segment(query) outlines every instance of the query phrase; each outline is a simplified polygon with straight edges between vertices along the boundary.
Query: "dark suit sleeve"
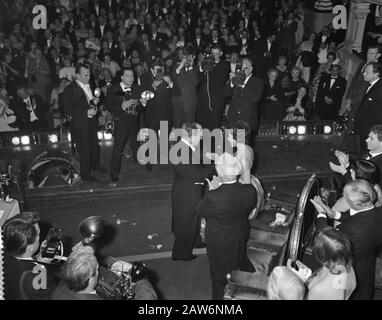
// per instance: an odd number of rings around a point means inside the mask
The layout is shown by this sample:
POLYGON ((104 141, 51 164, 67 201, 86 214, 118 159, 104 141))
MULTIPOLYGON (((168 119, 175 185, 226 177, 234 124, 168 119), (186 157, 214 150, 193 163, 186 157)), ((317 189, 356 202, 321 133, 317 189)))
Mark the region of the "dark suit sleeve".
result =
POLYGON ((256 81, 253 87, 253 94, 252 99, 253 103, 258 104, 261 99, 263 94, 264 88, 264 81, 261 79, 256 79, 256 81))
POLYGON ((67 114, 77 118, 83 118, 87 117, 87 112, 88 108, 83 104, 82 104, 80 99, 82 98, 78 93, 79 88, 77 89, 74 84, 71 84, 65 89, 63 99, 64 105, 64 109, 67 114))
POLYGON ((180 176, 187 179, 187 178, 195 180, 198 180, 199 182, 203 182, 205 178, 209 178, 212 174, 214 169, 214 165, 207 165, 185 164, 177 164, 179 165, 175 165, 175 172, 180 176))
POLYGON ((352 244, 355 254, 356 256, 362 242, 362 240, 361 236, 353 226, 349 224, 341 223, 338 227, 337 229, 345 234, 349 239, 352 244))
POLYGON ((196 208, 196 213, 201 217, 206 218, 210 218, 214 216, 219 212, 221 212, 221 208, 219 208, 219 201, 214 201, 214 195, 218 192, 220 191, 216 190, 213 190, 211 191, 210 191, 201 199, 196 208))
POLYGON ((112 113, 119 112, 117 111, 122 111, 122 107, 121 102, 116 95, 117 87, 113 86, 108 92, 106 97, 105 106, 108 111, 112 113))

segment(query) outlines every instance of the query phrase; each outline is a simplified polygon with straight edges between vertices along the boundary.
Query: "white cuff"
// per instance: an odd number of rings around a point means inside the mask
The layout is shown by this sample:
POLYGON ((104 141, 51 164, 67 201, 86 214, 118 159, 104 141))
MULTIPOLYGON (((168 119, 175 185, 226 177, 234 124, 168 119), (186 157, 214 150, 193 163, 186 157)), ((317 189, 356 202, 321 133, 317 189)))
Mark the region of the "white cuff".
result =
POLYGON ((327 216, 325 214, 321 213, 317 215, 317 218, 327 218, 327 216))

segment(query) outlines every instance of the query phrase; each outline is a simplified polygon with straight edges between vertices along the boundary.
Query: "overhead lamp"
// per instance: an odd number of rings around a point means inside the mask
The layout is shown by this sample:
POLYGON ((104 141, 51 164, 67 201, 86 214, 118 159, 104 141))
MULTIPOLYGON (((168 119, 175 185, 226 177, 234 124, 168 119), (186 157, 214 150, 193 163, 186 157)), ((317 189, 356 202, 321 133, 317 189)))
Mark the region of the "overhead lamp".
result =
POLYGON ((328 125, 325 125, 323 130, 324 132, 324 134, 331 134, 332 132, 332 127, 328 125))
POLYGON ((104 132, 103 135, 105 140, 112 140, 113 136, 111 133, 104 132))
POLYGON ((98 140, 103 140, 103 132, 99 131, 97 132, 98 140))

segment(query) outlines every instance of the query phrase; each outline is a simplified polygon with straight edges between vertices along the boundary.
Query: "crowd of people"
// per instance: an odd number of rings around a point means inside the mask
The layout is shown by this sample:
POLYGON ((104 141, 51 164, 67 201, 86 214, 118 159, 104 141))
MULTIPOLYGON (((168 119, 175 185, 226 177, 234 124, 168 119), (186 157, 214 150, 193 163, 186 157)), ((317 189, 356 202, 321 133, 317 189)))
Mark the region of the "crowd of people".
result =
MULTIPOLYGON (((223 299, 226 274, 236 269, 254 271, 245 253, 249 234, 248 218, 256 207, 256 192, 251 171, 254 160, 253 144, 260 122, 264 120, 304 121, 313 119, 335 120, 339 113, 348 82, 342 76, 341 58, 336 48, 344 39, 343 31, 334 29, 330 24, 317 34, 304 27, 304 1, 220 1, 196 0, 170 1, 65 0, 47 1, 48 30, 34 30, 31 18, 31 4, 20 1, 0 3, 12 13, 5 32, 0 32, 0 127, 2 131, 19 130, 36 130, 68 124, 80 159, 81 179, 90 182, 95 180, 91 173, 100 169, 100 152, 97 133, 98 127, 110 121, 114 122, 114 142, 110 174, 112 182, 118 182, 123 150, 128 140, 135 162, 137 153, 137 135, 140 128, 149 128, 159 135, 160 121, 166 121, 170 128, 182 128, 184 133, 180 141, 189 152, 190 162, 176 165, 172 193, 173 229, 175 237, 172 253, 172 260, 190 261, 196 258, 193 248, 207 246, 214 299, 223 299), (198 156, 202 129, 215 129, 223 126, 233 129, 228 139, 234 152, 220 155, 211 152, 206 156, 216 164, 208 166, 191 160, 198 156), (206 220, 205 239, 201 239, 200 222, 206 220), (245 139, 238 139, 239 129, 245 131, 245 139), (207 179, 209 191, 203 194, 203 184, 207 179)), ((382 152, 382 112, 378 109, 382 102, 380 46, 371 43, 367 51, 367 61, 361 64, 353 78, 346 98, 353 129, 359 135, 362 151, 370 151, 371 155, 361 160, 370 161, 371 165, 357 162, 351 168, 348 156, 338 151, 339 165, 330 164, 334 171, 354 180, 346 184, 343 198, 331 209, 319 197, 312 200, 318 212, 317 221, 322 232, 316 237, 315 254, 322 267, 309 281, 291 269, 275 269, 271 284, 285 277, 299 276, 291 282, 297 286, 296 297, 303 298, 305 286, 309 289, 308 298, 329 298, 323 293, 337 276, 345 274, 350 279, 345 287, 333 292, 333 299, 348 299, 353 292, 358 299, 371 298, 372 266, 375 250, 382 242, 377 231, 382 222, 379 216, 378 180, 366 177, 362 170, 373 165, 379 170, 378 157, 382 152), (339 230, 327 229, 327 217, 340 220, 339 230), (344 220, 336 213, 349 211, 344 220)), ((10 279, 15 279, 35 265, 29 262, 37 248, 39 229, 36 218, 30 213, 23 214, 7 223, 5 242, 9 264, 10 279)), ((73 252, 67 263, 62 285, 56 289, 52 297, 84 299, 93 293, 98 275, 98 264, 89 248, 83 249, 83 257, 73 252)), ((269 297, 284 297, 273 286, 269 290, 269 297)), ((18 291, 7 293, 14 298, 21 298, 18 291)))
POLYGON ((76 67, 81 63, 88 63, 91 73, 90 83, 95 87, 102 89, 102 98, 96 116, 98 125, 103 125, 113 119, 113 111, 104 104, 110 87, 121 82, 122 70, 128 68, 134 71, 134 83, 142 87, 152 85, 153 63, 158 64, 166 85, 170 80, 174 86, 160 101, 163 106, 154 113, 146 115, 147 126, 157 129, 158 117, 179 128, 184 122, 197 120, 204 127, 211 129, 221 125, 223 113, 231 120, 239 118, 248 121, 256 132, 259 119, 270 120, 305 120, 318 118, 332 121, 337 116, 347 82, 341 77, 340 58, 336 52, 337 45, 343 41, 344 34, 328 25, 319 33, 311 32, 304 25, 304 1, 152 1, 118 1, 114 0, 68 1, 46 1, 48 28, 44 30, 35 30, 31 22, 33 2, 22 1, 10 2, 2 0, 2 4, 7 15, 0 36, 0 41, 1 131, 53 128, 68 122, 67 111, 62 100, 62 92, 76 78, 76 67), (205 52, 212 53, 215 65, 209 73, 203 68, 202 57, 205 52), (244 83, 232 85, 229 81, 239 69, 245 72, 244 83), (331 76, 338 79, 335 85, 330 81, 331 76), (248 112, 249 106, 257 111, 248 112), (238 111, 238 104, 243 112, 238 111), (243 92, 237 92, 241 87, 243 92))

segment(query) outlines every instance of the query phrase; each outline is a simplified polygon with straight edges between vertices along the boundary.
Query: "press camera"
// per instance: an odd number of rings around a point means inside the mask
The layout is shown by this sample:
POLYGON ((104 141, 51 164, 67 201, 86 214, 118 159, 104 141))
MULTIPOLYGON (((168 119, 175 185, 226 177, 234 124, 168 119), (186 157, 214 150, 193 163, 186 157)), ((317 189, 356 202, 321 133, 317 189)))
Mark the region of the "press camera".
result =
POLYGON ((60 229, 55 228, 51 228, 49 231, 47 236, 45 240, 41 245, 41 250, 40 248, 41 255, 43 258, 54 259, 56 255, 61 255, 60 252, 62 253, 61 231, 60 229))
POLYGON ((232 84, 235 86, 243 86, 246 78, 246 73, 244 69, 240 68, 236 70, 234 75, 232 79, 232 84))
POLYGON ((210 52, 204 52, 202 56, 201 65, 202 69, 207 72, 213 71, 213 70, 215 66, 215 60, 213 54, 210 52))

